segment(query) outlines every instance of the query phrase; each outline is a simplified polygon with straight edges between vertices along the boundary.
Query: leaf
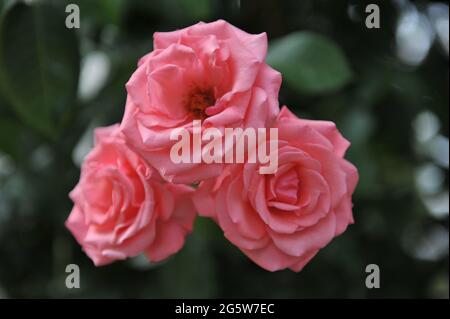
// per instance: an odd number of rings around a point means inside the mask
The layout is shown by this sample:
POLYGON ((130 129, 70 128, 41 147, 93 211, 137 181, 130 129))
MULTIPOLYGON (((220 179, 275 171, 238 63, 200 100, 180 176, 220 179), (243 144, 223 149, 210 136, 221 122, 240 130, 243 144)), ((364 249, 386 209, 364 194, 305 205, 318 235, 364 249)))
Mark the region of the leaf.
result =
POLYGON ((119 25, 121 21, 123 15, 125 11, 124 8, 126 4, 126 0, 80 0, 76 1, 70 0, 63 0, 64 5, 75 3, 79 6, 81 14, 82 21, 82 25, 85 20, 86 16, 91 22, 96 23, 100 25, 119 25))
POLYGON ((179 4, 179 5, 188 17, 189 17, 193 20, 197 20, 202 19, 209 17, 211 10, 211 2, 207 0, 178 0, 179 4))
POLYGON ((12 122, 8 119, 0 118, 0 153, 4 152, 14 157, 17 157, 17 148, 18 132, 18 128, 17 124, 12 122))
POLYGON ((59 120, 70 106, 74 105, 78 83, 79 67, 79 58, 78 42, 74 31, 66 28, 65 23, 65 11, 63 7, 55 7, 44 3, 34 2, 30 5, 20 2, 16 2, 5 8, 0 19, 0 88, 19 117, 28 125, 50 137, 54 135, 59 124, 59 120))
POLYGON ((352 76, 352 72, 342 51, 339 47, 326 37, 310 32, 296 32, 271 42, 267 62, 282 73, 283 77, 290 86, 302 93, 309 94, 319 94, 337 90, 349 82, 352 76))

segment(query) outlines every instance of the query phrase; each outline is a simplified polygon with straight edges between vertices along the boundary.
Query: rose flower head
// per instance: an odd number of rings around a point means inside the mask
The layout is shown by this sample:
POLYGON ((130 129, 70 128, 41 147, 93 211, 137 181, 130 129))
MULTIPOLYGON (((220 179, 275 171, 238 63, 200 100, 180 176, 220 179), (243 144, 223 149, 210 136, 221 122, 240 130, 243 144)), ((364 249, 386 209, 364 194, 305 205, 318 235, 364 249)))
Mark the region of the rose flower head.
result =
POLYGON ((180 183, 194 183, 210 177, 218 176, 223 168, 223 163, 174 163, 170 157, 170 148, 177 142, 169 137, 174 129, 184 128, 192 133, 193 120, 200 120, 203 128, 213 127, 222 131, 226 128, 261 128, 269 126, 279 112, 278 93, 281 83, 281 75, 265 63, 267 48, 267 37, 265 33, 255 35, 247 33, 222 20, 210 23, 201 23, 173 32, 158 32, 154 34, 154 50, 139 61, 138 67, 126 85, 128 95, 125 113, 121 128, 129 145, 157 170, 165 180, 180 183))
POLYGON ((145 163, 137 154, 128 148, 118 125, 95 129, 95 146, 83 163, 79 182, 69 196, 75 202, 72 211, 65 224, 97 267, 143 253, 153 262, 161 261, 180 250, 184 244, 185 237, 192 229, 195 216, 195 211, 191 198, 192 188, 184 185, 176 185, 164 182, 156 171, 145 163))
POLYGON ((352 206, 352 196, 358 180, 358 173, 355 167, 343 157, 350 143, 343 138, 332 122, 305 120, 298 118, 284 106, 273 126, 278 129, 278 169, 272 174, 259 174, 259 162, 227 166, 218 178, 204 181, 200 185, 194 196, 194 202, 200 215, 213 218, 224 232, 225 237, 256 263, 265 269, 273 271, 289 268, 294 271, 299 271, 324 247, 335 237, 343 233, 349 224, 353 223, 352 206))

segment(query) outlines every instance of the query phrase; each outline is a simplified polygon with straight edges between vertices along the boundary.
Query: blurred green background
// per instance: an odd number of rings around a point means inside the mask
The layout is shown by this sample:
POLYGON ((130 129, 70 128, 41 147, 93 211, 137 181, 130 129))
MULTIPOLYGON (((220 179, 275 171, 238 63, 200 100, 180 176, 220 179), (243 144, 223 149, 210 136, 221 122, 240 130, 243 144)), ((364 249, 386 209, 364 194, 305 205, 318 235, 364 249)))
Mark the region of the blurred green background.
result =
POLYGON ((190 297, 357 297, 416 297, 449 298, 449 222, 448 59, 449 49, 448 2, 435 1, 257 0, 127 0, 0 1, 0 298, 23 297, 135 297, 139 298, 190 297), (199 217, 183 251, 161 264, 149 264, 142 256, 96 269, 63 225, 71 209, 68 193, 78 181, 80 162, 91 146, 92 128, 121 121, 126 95, 124 85, 135 69, 138 58, 152 49, 152 34, 156 31, 169 31, 203 21, 222 18, 250 33, 268 32, 270 42, 268 62, 284 74, 280 101, 305 118, 334 121, 352 144, 348 157, 359 168, 361 179, 354 198, 355 224, 327 247, 300 273, 285 271, 271 273, 259 268, 227 241, 213 222, 199 217), (73 31, 65 28, 65 6, 69 3, 79 4, 82 28, 73 31), (81 271, 81 289, 65 288, 65 266, 72 263, 79 264, 81 271), (365 266, 372 263, 379 265, 381 272, 381 288, 369 290, 365 286, 365 266), (377 3, 380 8, 380 29, 368 29, 365 25, 367 3, 377 3))

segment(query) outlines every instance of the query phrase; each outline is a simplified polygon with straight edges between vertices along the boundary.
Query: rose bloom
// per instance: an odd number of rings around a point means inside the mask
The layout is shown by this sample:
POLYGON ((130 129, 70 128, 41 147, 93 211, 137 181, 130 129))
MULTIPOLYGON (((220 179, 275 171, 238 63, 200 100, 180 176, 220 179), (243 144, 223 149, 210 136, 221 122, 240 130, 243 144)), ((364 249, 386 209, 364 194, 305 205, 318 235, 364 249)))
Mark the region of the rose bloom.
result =
POLYGON ((267 51, 267 37, 265 33, 254 35, 245 32, 222 20, 210 23, 201 23, 173 32, 158 32, 154 34, 154 51, 143 57, 138 63, 138 67, 126 85, 128 96, 123 122, 121 127, 129 145, 158 170, 164 179, 179 183, 194 183, 210 177, 218 176, 222 170, 222 164, 189 163, 172 163, 170 156, 170 148, 178 141, 169 139, 174 128, 182 128, 192 132, 193 120, 202 120, 202 128, 215 127, 223 132, 224 128, 246 127, 261 128, 266 127, 272 123, 279 111, 278 94, 281 82, 281 75, 264 62, 267 51))
POLYGON ((343 233, 349 224, 353 223, 352 208, 352 196, 358 180, 357 168, 343 158, 349 143, 338 131, 332 122, 304 120, 298 118, 284 107, 280 113, 274 126, 278 129, 278 169, 275 174, 259 175, 259 163, 246 163, 239 165, 229 165, 218 178, 202 182, 194 196, 194 202, 201 216, 212 217, 224 231, 225 237, 256 263, 269 271, 275 271, 287 268, 298 272, 325 246, 335 237, 343 233))
POLYGON ((180 250, 184 244, 185 237, 192 229, 196 213, 190 197, 193 190, 187 186, 164 183, 156 171, 150 167, 135 153, 127 147, 118 125, 95 129, 95 147, 88 155, 82 166, 80 181, 70 195, 74 203, 73 209, 66 222, 66 226, 72 233, 94 264, 98 266, 144 253, 150 261, 156 262, 164 259, 180 250))

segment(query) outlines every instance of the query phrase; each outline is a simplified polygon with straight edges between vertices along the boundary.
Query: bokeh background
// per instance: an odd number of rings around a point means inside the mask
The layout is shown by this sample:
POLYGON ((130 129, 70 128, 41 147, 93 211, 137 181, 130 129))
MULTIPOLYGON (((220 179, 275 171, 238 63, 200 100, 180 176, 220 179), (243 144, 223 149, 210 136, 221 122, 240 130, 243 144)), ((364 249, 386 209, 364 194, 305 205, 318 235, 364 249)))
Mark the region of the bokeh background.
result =
POLYGON ((270 297, 291 298, 316 297, 369 298, 378 297, 414 297, 449 298, 449 173, 449 94, 449 10, 447 1, 258 0, 100 0, 0 1, 0 298, 26 297, 101 298, 129 297, 146 298, 270 297), (271 273, 259 268, 227 241, 213 222, 199 217, 183 251, 161 264, 149 264, 143 256, 96 269, 63 225, 71 209, 68 193, 78 181, 81 160, 91 146, 92 128, 121 121, 126 96, 124 85, 134 70, 138 59, 152 49, 152 34, 156 31, 169 31, 203 21, 213 21, 220 17, 251 33, 267 32, 270 40, 269 63, 284 73, 280 101, 305 118, 334 121, 352 144, 348 157, 359 169, 362 178, 354 196, 355 224, 327 247, 300 273, 285 271, 271 273), (65 29, 65 6, 69 3, 79 4, 81 14, 81 29, 65 29), (81 289, 65 288, 65 266, 72 263, 79 264, 81 272, 81 289), (379 265, 381 272, 381 288, 369 290, 365 285, 365 266, 372 263, 379 265), (365 28, 366 6, 369 2, 380 5, 380 29, 365 28))

